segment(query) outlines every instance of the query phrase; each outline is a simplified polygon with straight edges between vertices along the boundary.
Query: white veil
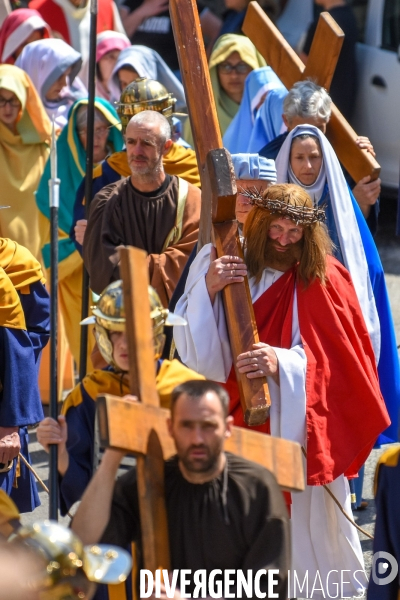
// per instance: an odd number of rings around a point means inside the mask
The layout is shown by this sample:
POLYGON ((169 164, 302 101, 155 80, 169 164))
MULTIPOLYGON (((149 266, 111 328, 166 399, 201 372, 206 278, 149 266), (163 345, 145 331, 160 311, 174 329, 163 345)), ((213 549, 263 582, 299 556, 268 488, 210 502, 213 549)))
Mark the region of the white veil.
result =
MULTIPOLYGON (((276 159, 277 177, 278 183, 286 183, 290 181, 289 174, 289 166, 290 150, 293 138, 304 133, 310 133, 318 138, 321 146, 323 157, 323 166, 325 170, 333 213, 345 267, 350 272, 374 350, 377 363, 379 359, 381 338, 380 333, 380 324, 368 268, 366 256, 348 186, 344 177, 343 172, 337 157, 331 145, 324 134, 316 127, 309 125, 299 125, 289 132, 276 159)), ((308 190, 307 186, 301 186, 308 190)))

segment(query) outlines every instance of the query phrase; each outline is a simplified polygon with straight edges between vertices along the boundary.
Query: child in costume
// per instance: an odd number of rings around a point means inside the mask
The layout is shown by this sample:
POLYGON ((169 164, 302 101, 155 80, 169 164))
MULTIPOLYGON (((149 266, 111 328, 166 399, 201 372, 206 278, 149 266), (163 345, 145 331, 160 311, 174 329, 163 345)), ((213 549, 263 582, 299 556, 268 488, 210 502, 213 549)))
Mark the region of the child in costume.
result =
MULTIPOLYGON (((37 435, 39 441, 47 452, 49 444, 58 444, 58 467, 60 478, 60 504, 61 512, 64 516, 71 506, 80 499, 93 473, 94 455, 94 439, 96 399, 98 395, 110 394, 123 397, 129 394, 129 375, 128 350, 125 332, 125 315, 123 301, 122 281, 110 283, 101 295, 98 304, 93 310, 94 316, 84 320, 85 324, 94 323, 95 336, 100 351, 109 366, 102 370, 95 370, 86 376, 81 383, 76 386, 65 400, 58 422, 50 418, 43 419, 38 428, 37 435)), ((168 408, 172 390, 177 385, 190 379, 204 379, 199 374, 187 368, 177 360, 160 360, 165 340, 163 332, 164 326, 184 325, 185 321, 162 307, 161 301, 153 288, 149 287, 149 296, 154 337, 156 377, 156 383, 162 407, 168 408)))

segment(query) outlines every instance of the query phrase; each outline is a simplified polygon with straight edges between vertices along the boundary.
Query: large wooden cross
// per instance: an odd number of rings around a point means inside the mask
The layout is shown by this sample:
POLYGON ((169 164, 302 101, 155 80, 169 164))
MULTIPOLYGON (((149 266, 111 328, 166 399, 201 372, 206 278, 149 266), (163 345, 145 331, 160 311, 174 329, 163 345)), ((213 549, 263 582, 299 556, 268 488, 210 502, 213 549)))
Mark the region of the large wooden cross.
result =
MULTIPOLYGON (((202 185, 202 205, 198 248, 211 241, 215 243, 218 257, 225 255, 243 256, 237 232, 237 224, 235 214, 235 205, 237 192, 233 169, 229 153, 222 146, 222 140, 215 105, 197 7, 195 0, 170 0, 170 13, 179 60, 202 185)), ((233 360, 234 365, 237 356, 243 352, 252 350, 254 344, 259 340, 247 278, 243 283, 237 283, 226 286, 223 291, 223 298, 233 360)), ((235 367, 236 375, 245 422, 249 425, 259 425, 265 422, 269 414, 270 398, 266 378, 248 379, 246 375, 239 373, 235 367)))
MULTIPOLYGON (((312 44, 306 66, 291 47, 257 2, 251 1, 248 7, 242 30, 254 44, 267 63, 279 77, 288 90, 298 81, 310 78, 319 85, 329 90, 343 40, 343 33, 329 13, 324 12, 320 15, 317 29, 312 44)), ((369 175, 373 181, 379 176, 380 166, 370 153, 365 150, 359 148, 355 141, 358 136, 336 106, 332 104, 331 117, 328 123, 326 134, 332 145, 341 163, 356 182, 369 175)))
MULTIPOLYGON (((167 429, 168 410, 161 408, 156 388, 153 338, 148 295, 148 271, 145 251, 134 248, 121 249, 121 272, 123 281, 130 370, 130 392, 138 397, 139 403, 108 395, 97 399, 97 412, 101 447, 111 447, 137 455, 137 476, 144 562, 144 567, 154 573, 158 568, 170 569, 168 530, 164 491, 164 460, 176 454, 176 449, 167 429)), ((276 438, 235 426, 232 437, 225 442, 225 449, 262 465, 274 473, 280 486, 289 491, 301 491, 305 488, 300 444, 276 438)))

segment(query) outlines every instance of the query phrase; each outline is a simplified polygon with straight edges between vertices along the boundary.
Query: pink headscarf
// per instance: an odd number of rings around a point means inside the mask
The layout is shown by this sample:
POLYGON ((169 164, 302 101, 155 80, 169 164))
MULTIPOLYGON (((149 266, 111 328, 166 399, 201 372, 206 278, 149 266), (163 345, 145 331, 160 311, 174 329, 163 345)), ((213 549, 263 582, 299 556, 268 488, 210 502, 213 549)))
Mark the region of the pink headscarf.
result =
POLYGON ((97 35, 96 60, 97 63, 106 53, 115 50, 122 50, 127 47, 131 45, 129 38, 125 35, 121 33, 113 31, 105 31, 97 35))
POLYGON ((15 62, 13 55, 19 46, 24 43, 35 30, 44 29, 44 38, 51 38, 51 30, 49 26, 37 11, 32 9, 23 8, 15 10, 8 15, 4 21, 0 31, 0 63, 14 64, 15 62))

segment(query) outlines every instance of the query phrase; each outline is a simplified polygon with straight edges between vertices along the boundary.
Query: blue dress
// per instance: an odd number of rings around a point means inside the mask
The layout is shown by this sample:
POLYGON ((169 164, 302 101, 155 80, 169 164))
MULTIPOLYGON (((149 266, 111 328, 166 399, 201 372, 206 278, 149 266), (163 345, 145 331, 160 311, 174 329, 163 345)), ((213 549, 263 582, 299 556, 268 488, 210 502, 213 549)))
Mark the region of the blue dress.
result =
MULTIPOLYGON (((374 241, 365 219, 353 195, 350 190, 351 198, 365 253, 371 282, 379 319, 381 332, 381 350, 378 365, 378 371, 381 391, 392 423, 378 438, 377 445, 398 442, 398 436, 400 401, 400 368, 393 321, 384 275, 383 267, 374 241)), ((329 200, 329 192, 327 184, 319 202, 320 206, 326 203, 327 226, 331 237, 336 247, 335 257, 344 264, 333 214, 332 206, 329 200)))
MULTIPOLYGON (((43 420, 43 411, 37 382, 41 351, 48 342, 49 334, 49 296, 42 283, 38 281, 30 285, 30 294, 18 294, 25 314, 26 330, 0 326, 0 380, 2 385, 0 391, 0 424, 5 427, 19 427, 21 453, 30 464, 28 427, 43 420)), ((35 479, 24 463, 14 459, 12 469, 6 473, 0 473, 0 486, 13 500, 21 513, 33 511, 40 503, 35 479), (17 468, 21 470, 16 479, 17 468)))

